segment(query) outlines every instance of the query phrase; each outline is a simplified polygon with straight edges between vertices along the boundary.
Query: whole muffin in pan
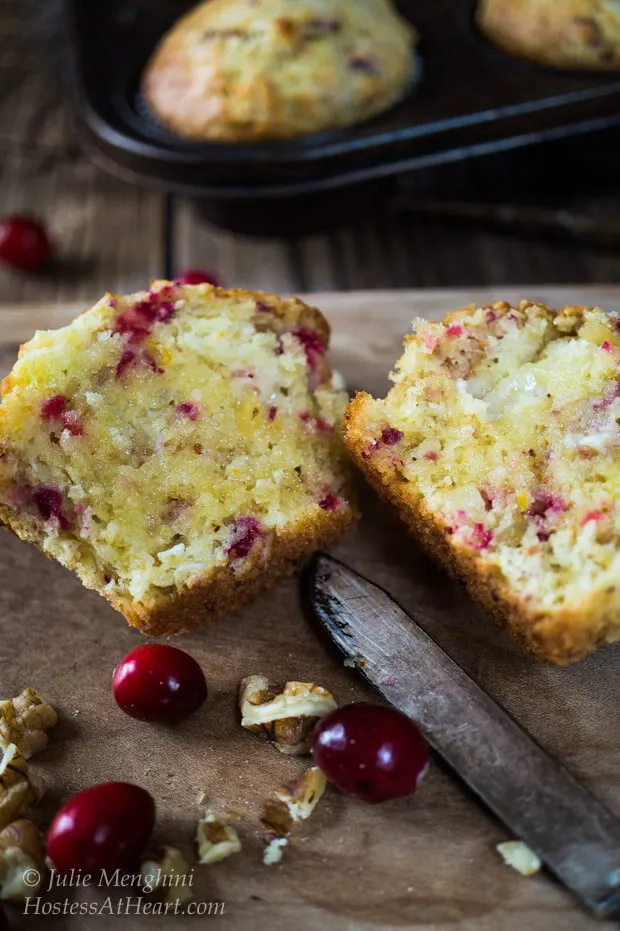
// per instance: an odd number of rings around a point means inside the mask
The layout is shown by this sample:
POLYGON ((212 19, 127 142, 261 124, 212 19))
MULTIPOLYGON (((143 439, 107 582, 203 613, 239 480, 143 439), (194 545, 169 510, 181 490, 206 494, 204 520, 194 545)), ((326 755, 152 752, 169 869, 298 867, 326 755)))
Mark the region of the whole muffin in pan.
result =
POLYGON ((405 89, 412 74, 412 53, 417 37, 414 29, 398 15, 389 0, 207 0, 185 15, 162 40, 147 66, 143 82, 143 94, 154 115, 172 132, 187 139, 244 142, 291 138, 357 123, 393 106, 405 89))
POLYGON ((508 54, 529 59, 551 67, 602 70, 620 69, 620 3, 615 0, 480 0, 477 15, 478 24, 489 39, 508 54))

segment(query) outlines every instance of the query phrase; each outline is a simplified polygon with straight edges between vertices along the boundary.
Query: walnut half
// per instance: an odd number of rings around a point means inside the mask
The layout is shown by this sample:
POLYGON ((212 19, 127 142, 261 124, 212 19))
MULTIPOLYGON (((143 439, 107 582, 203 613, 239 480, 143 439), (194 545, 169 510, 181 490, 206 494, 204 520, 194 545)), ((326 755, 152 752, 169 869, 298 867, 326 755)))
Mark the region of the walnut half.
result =
POLYGON ((198 824, 196 836, 199 864, 206 865, 217 862, 241 850, 241 843, 236 830, 223 819, 219 818, 211 811, 207 810, 198 824))
POLYGON ((252 675, 241 681, 239 700, 242 717, 242 726, 249 730, 263 733, 283 754, 300 755, 308 752, 310 748, 310 738, 317 721, 337 707, 334 697, 325 689, 313 683, 289 681, 280 693, 271 686, 267 678, 262 675, 252 675))
POLYGON ((2 755, 0 762, 0 831, 16 819, 25 815, 30 804, 37 804, 43 796, 43 784, 30 773, 26 761, 14 743, 5 743, 0 737, 0 751, 2 755))
POLYGON ((14 698, 0 701, 0 736, 8 743, 14 743, 26 760, 33 755, 45 749, 48 743, 47 731, 57 724, 58 718, 56 711, 48 704, 43 702, 38 692, 33 688, 26 688, 21 695, 14 698))
POLYGON ((0 896, 2 900, 20 903, 37 893, 45 871, 45 855, 43 839, 40 831, 32 821, 21 819, 12 823, 0 832, 0 896))

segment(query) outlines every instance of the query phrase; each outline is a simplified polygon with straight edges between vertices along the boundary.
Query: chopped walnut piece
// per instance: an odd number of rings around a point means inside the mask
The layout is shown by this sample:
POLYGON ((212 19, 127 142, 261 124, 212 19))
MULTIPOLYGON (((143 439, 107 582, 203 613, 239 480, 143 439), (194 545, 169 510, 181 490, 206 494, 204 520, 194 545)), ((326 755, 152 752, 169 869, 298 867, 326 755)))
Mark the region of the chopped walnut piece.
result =
POLYGON ((164 846, 156 857, 144 860, 140 867, 140 874, 142 878, 142 890, 147 894, 156 893, 165 902, 182 904, 194 897, 190 889, 193 878, 190 872, 188 876, 189 866, 179 849, 169 846, 164 846))
POLYGON ((318 767, 312 766, 293 782, 280 788, 275 791, 276 800, 267 800, 262 820, 264 824, 282 836, 289 833, 294 822, 305 820, 310 816, 325 791, 327 783, 326 777, 318 767))
POLYGON ((538 872, 541 868, 542 864, 540 859, 523 841, 510 841, 501 843, 495 847, 506 864, 512 867, 523 876, 531 876, 538 872))
POLYGON ((7 743, 0 738, 0 751, 3 755, 0 761, 0 830, 4 829, 8 824, 24 815, 31 804, 36 804, 41 798, 43 794, 43 787, 41 782, 28 772, 28 764, 14 743, 7 743))
POLYGON ((289 809, 293 821, 306 820, 311 814, 326 790, 327 780, 323 772, 316 766, 311 766, 295 781, 275 791, 277 798, 289 809))
POLYGON ((57 724, 58 718, 56 711, 48 704, 43 702, 36 689, 28 687, 20 695, 12 699, 0 700, 0 736, 8 743, 14 743, 25 759, 29 759, 33 755, 44 750, 48 743, 47 731, 57 724))
POLYGON ((207 810, 198 824, 196 836, 199 864, 206 865, 217 862, 241 850, 241 843, 236 830, 223 819, 219 818, 211 811, 207 810))
POLYGON ((334 698, 326 689, 312 683, 288 682, 280 694, 273 688, 265 676, 257 675, 245 678, 241 683, 239 700, 242 716, 242 726, 249 730, 261 732, 284 754, 299 755, 309 752, 311 734, 318 720, 337 707, 334 698))
POLYGON ((0 831, 0 899, 18 903, 25 901, 28 897, 36 895, 45 872, 45 852, 43 838, 40 831, 32 821, 21 819, 12 823, 0 831))

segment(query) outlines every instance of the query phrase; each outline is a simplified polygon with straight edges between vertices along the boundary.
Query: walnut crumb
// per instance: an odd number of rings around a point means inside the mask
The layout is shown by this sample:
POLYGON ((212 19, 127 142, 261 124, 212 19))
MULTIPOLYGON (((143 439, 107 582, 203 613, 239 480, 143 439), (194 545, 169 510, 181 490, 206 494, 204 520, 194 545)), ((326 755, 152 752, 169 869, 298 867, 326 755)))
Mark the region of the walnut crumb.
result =
POLYGON ((2 755, 0 762, 0 831, 15 820, 25 815, 29 806, 38 803, 42 797, 44 792, 42 783, 28 771, 27 762, 14 743, 7 743, 0 737, 0 751, 2 755))
POLYGON ((506 864, 512 867, 523 876, 530 876, 536 874, 541 868, 542 864, 540 859, 526 844, 521 841, 511 841, 501 843, 495 847, 506 864))
POLYGON ((192 880, 191 873, 188 877, 189 865, 179 850, 170 846, 164 846, 157 856, 145 860, 141 863, 140 872, 142 879, 142 889, 147 894, 155 894, 165 902, 182 904, 194 897, 190 888, 192 880))
POLYGON ((199 863, 203 865, 212 864, 240 851, 242 846, 237 832, 225 819, 219 818, 211 811, 207 810, 198 824, 196 836, 199 863))
POLYGON ((289 681, 279 693, 262 674, 246 677, 241 683, 239 700, 242 716, 242 726, 249 730, 263 733, 284 754, 299 755, 309 752, 311 734, 318 720, 337 707, 334 697, 325 689, 313 683, 289 681))
POLYGON ((43 839, 40 831, 32 821, 21 819, 11 823, 0 832, 0 899, 16 903, 23 903, 28 897, 37 895, 45 870, 45 853, 43 839), (24 880, 27 873, 28 883, 24 880))
POLYGON ((29 759, 33 755, 44 750, 48 743, 47 731, 57 724, 58 716, 55 710, 48 704, 43 702, 36 689, 28 687, 20 695, 12 699, 0 700, 0 736, 8 743, 14 743, 25 759, 29 759))
POLYGON ((276 800, 267 800, 262 820, 264 824, 281 836, 288 835, 294 823, 309 818, 325 791, 327 783, 326 777, 318 767, 313 766, 308 769, 295 781, 280 788, 275 791, 276 800))

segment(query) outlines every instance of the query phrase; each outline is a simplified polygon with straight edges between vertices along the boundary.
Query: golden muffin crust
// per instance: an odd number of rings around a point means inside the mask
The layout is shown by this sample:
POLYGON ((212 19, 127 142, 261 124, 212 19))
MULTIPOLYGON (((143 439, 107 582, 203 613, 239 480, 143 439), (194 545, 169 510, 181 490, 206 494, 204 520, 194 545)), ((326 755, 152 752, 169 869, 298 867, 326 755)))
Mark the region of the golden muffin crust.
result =
POLYGON ((412 74, 412 50, 417 36, 411 26, 397 14, 389 0, 207 0, 185 15, 162 40, 147 66, 143 82, 144 97, 157 118, 175 134, 194 140, 251 141, 292 138, 357 123, 391 107, 401 95, 412 74))
POLYGON ((525 58, 557 68, 612 70, 620 67, 620 5, 614 0, 480 0, 477 15, 478 24, 490 40, 510 55, 525 58))
POLYGON ((325 360, 330 328, 320 313, 297 299, 282 300, 269 294, 155 281, 150 291, 124 296, 110 294, 64 329, 36 333, 3 383, 0 410, 0 521, 18 536, 77 573, 83 584, 105 596, 133 625, 150 634, 171 634, 189 630, 230 610, 293 568, 294 561, 342 535, 356 518, 339 428, 347 397, 325 360))
POLYGON ((358 466, 422 542, 453 574, 463 579, 470 593, 505 627, 519 645, 541 659, 563 665, 620 636, 620 319, 597 308, 569 307, 559 312, 524 300, 517 308, 501 302, 477 309, 473 306, 448 315, 442 324, 419 319, 391 378, 396 383, 383 401, 358 393, 345 414, 345 443, 358 466))

